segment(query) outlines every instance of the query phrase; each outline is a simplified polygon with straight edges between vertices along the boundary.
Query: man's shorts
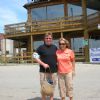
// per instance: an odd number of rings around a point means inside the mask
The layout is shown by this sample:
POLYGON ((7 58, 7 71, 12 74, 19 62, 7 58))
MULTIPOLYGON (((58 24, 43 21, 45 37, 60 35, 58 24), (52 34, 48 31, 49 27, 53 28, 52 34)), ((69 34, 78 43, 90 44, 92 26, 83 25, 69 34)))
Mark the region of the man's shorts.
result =
POLYGON ((57 81, 57 73, 50 73, 52 74, 44 73, 40 72, 40 83, 42 86, 42 83, 44 80, 46 74, 46 77, 50 77, 52 80, 54 85, 54 89, 55 88, 57 81))
POLYGON ((72 97, 73 97, 73 84, 72 80, 73 82, 72 75, 72 71, 71 73, 63 74, 58 74, 58 84, 61 98, 62 97, 67 97, 65 96, 72 97))

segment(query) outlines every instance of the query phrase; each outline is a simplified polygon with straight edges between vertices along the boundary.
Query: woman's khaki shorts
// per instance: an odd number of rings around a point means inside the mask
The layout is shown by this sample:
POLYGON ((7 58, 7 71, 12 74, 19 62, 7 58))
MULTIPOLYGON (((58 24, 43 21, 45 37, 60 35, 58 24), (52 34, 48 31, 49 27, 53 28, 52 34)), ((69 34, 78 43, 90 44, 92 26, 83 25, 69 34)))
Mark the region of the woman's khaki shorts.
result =
POLYGON ((63 74, 58 74, 58 84, 61 98, 62 97, 67 97, 65 96, 72 97, 73 97, 73 84, 72 80, 73 82, 72 77, 72 71, 71 73, 63 74))

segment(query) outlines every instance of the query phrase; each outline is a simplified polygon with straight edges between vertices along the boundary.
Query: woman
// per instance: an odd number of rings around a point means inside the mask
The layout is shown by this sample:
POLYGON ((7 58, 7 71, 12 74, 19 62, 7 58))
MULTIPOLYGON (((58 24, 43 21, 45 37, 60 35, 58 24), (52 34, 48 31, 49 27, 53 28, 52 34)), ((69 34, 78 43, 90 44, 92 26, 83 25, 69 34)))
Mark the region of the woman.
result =
POLYGON ((65 100, 66 95, 68 98, 69 96, 69 100, 73 100, 73 81, 72 83, 73 79, 73 75, 75 74, 75 61, 74 52, 70 49, 69 48, 69 43, 66 39, 62 38, 59 40, 59 50, 56 51, 57 58, 58 64, 58 83, 60 95, 61 96, 61 100, 65 100))

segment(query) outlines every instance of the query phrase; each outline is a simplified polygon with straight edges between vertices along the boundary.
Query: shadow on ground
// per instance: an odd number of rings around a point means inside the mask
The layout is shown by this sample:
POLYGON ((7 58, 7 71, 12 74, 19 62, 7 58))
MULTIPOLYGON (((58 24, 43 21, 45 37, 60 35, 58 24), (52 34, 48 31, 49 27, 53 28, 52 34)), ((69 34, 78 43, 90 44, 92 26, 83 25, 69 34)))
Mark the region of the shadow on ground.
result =
MULTIPOLYGON (((28 99, 26 100, 41 100, 41 98, 40 97, 37 97, 28 99)), ((54 98, 54 100, 59 100, 61 99, 54 98)), ((45 100, 50 100, 49 97, 45 100)))

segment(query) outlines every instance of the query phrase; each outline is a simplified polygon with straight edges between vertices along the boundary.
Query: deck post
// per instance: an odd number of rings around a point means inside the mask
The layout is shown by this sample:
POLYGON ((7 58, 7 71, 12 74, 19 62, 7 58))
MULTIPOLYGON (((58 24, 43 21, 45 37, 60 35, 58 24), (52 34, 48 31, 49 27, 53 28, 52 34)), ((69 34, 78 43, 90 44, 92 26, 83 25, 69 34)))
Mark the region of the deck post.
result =
POLYGON ((7 60, 6 51, 6 39, 4 39, 5 46, 5 50, 3 51, 5 51, 4 56, 4 63, 7 64, 7 60))
POLYGON ((85 58, 85 62, 89 62, 89 36, 87 26, 87 11, 86 4, 87 0, 82 0, 82 9, 83 17, 84 31, 84 48, 85 58))
POLYGON ((63 32, 61 32, 61 38, 63 38, 63 32))
POLYGON ((20 41, 18 41, 18 63, 21 63, 21 50, 20 41))
POLYGON ((28 19, 27 17, 27 22, 29 25, 32 21, 32 18, 31 9, 30 7, 27 11, 28 19))
POLYGON ((16 62, 16 44, 14 39, 13 41, 13 50, 14 62, 16 62))
POLYGON ((66 17, 67 16, 68 18, 68 4, 67 0, 64 0, 64 16, 66 17))
POLYGON ((31 34, 31 63, 33 63, 32 52, 33 54, 33 36, 31 34))
POLYGON ((30 35, 27 42, 27 50, 29 58, 28 57, 28 62, 31 62, 32 64, 33 60, 32 56, 33 50, 33 37, 34 36, 30 35))

